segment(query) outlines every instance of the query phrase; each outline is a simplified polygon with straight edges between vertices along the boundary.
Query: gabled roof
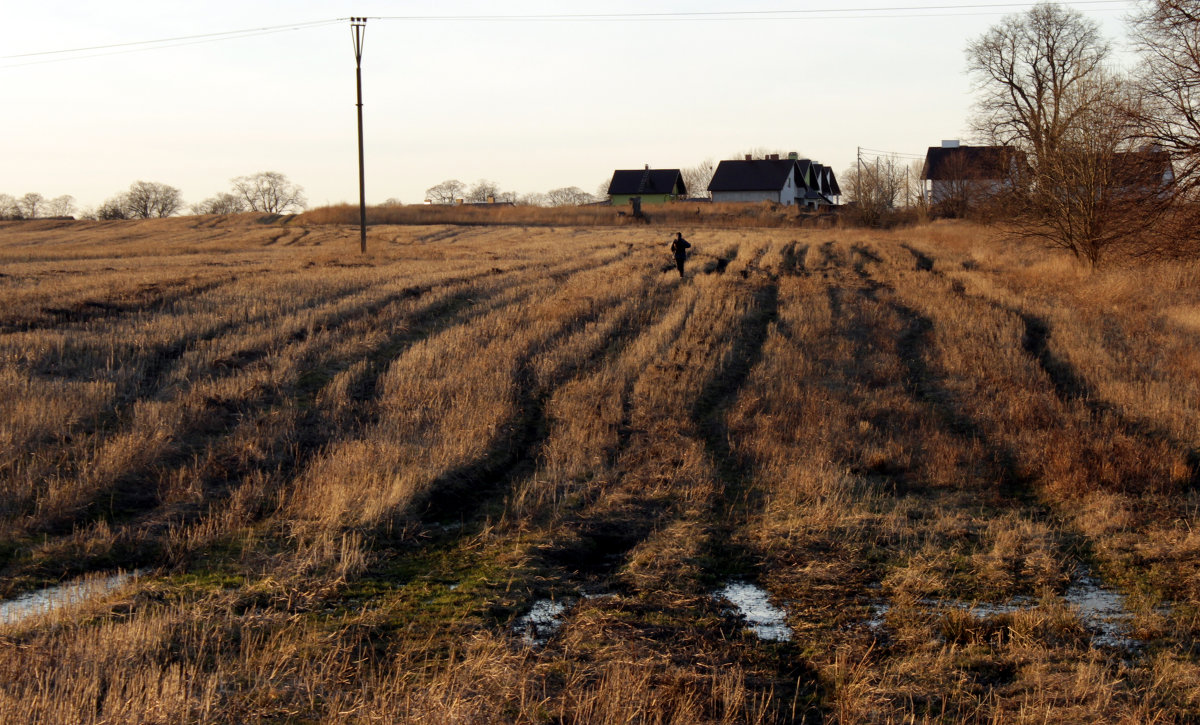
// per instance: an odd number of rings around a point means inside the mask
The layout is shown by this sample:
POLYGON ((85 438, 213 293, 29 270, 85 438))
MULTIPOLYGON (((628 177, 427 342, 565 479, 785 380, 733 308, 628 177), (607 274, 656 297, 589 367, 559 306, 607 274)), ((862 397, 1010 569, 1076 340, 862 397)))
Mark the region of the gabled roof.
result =
POLYGON ((788 179, 797 167, 797 160, 782 159, 778 160, 724 160, 720 162, 707 189, 715 192, 728 191, 777 191, 784 188, 788 179))
POLYGON ((686 195, 687 191, 679 169, 639 169, 635 170, 615 170, 607 192, 611 195, 637 195, 641 194, 654 195, 660 194, 677 195, 686 195))
POLYGON ((1169 152, 1161 150, 1144 150, 1140 151, 1121 152, 1114 154, 1112 161, 1112 183, 1117 186, 1139 186, 1151 188, 1160 187, 1173 179, 1173 171, 1169 152))
POLYGON ((921 175, 922 179, 938 181, 949 181, 1003 179, 1008 177, 1012 171, 1012 161, 1024 156, 1018 149, 1002 146, 971 146, 964 145, 956 147, 929 147, 921 175))

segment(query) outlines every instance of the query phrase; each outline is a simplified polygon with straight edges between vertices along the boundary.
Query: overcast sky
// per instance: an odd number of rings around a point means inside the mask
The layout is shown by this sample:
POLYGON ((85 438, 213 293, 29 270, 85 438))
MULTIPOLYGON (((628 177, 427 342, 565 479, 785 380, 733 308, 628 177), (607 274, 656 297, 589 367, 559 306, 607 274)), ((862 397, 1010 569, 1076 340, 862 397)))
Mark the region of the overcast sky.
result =
MULTIPOLYGON (((354 68, 349 16, 369 16, 363 63, 367 200, 419 203, 430 186, 454 177, 469 185, 482 177, 520 194, 573 185, 593 193, 617 168, 681 168, 758 147, 793 150, 842 172, 855 162, 857 147, 919 155, 943 139, 966 137, 971 94, 962 51, 968 41, 1027 4, 985 5, 977 0, 733 0, 562 2, 457 0, 234 2, 5 0, 0 41, 0 194, 73 195, 82 207, 97 205, 140 179, 179 187, 189 204, 229 189, 231 177, 269 170, 281 172, 305 188, 311 206, 358 200, 354 68), (567 20, 478 18, 482 16, 587 15, 614 16, 567 20), (300 27, 229 38, 192 36, 282 26, 300 27), (119 46, 72 53, 31 54, 98 46, 119 46), (122 45, 179 38, 164 44, 122 45)), ((1125 39, 1125 17, 1136 3, 1108 1, 1069 4, 1097 21, 1115 42, 1125 39)))

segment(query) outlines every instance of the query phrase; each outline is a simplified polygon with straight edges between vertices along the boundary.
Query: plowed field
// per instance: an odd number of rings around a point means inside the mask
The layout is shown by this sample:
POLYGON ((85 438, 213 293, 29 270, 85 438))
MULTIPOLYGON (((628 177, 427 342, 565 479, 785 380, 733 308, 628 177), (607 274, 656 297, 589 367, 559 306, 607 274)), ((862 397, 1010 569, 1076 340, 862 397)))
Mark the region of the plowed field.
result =
POLYGON ((1056 253, 1016 244, 983 227, 941 223, 896 231, 682 228, 695 252, 681 280, 666 250, 673 228, 372 226, 365 257, 354 229, 248 215, 127 222, 0 223, 0 594, 10 600, 58 583, 91 585, 91 595, 27 613, 15 606, 0 625, 0 717, 6 722, 494 722, 615 723, 1195 721, 1200 710, 1200 266, 1156 265, 1093 272, 1056 253), (103 579, 121 571, 138 574, 111 587, 103 579))

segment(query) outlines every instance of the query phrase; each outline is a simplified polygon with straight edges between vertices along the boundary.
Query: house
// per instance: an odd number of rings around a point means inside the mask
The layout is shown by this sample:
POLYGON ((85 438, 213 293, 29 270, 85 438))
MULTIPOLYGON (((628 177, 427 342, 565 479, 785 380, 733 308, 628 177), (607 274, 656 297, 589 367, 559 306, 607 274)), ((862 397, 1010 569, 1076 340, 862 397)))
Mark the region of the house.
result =
MULTIPOLYGON (((1001 192, 1012 187, 1018 176, 1028 174, 1024 153, 1018 149, 1002 146, 968 146, 952 140, 942 142, 941 147, 929 147, 923 168, 921 178, 929 183, 926 189, 927 199, 949 213, 960 212, 994 197, 1001 192)), ((1170 157, 1166 150, 1146 149, 1137 151, 1115 152, 1107 161, 1102 157, 1093 158, 1096 183, 1120 195, 1149 197, 1164 194, 1174 178, 1170 157)), ((1068 184, 1068 189, 1085 182, 1081 178, 1068 184)))
POLYGON ((642 170, 615 170, 608 191, 613 206, 627 206, 631 198, 640 197, 643 204, 663 203, 688 195, 680 169, 652 169, 648 165, 642 170))
POLYGON ((714 202, 753 202, 770 201, 789 206, 798 205, 812 209, 836 205, 834 197, 841 194, 830 168, 806 159, 800 159, 793 152, 785 160, 774 154, 764 159, 754 159, 748 155, 744 160, 725 160, 720 162, 708 187, 714 202))
POLYGON ((1014 175, 1025 157, 1019 150, 1004 146, 968 146, 956 140, 946 140, 938 147, 929 147, 921 174, 926 199, 932 204, 953 208, 959 212, 993 197, 1012 185, 1014 175))
POLYGON ((1110 179, 1112 186, 1121 191, 1142 196, 1161 196, 1167 193, 1174 179, 1174 174, 1170 155, 1167 151, 1156 148, 1149 148, 1144 150, 1120 152, 1113 155, 1110 179))

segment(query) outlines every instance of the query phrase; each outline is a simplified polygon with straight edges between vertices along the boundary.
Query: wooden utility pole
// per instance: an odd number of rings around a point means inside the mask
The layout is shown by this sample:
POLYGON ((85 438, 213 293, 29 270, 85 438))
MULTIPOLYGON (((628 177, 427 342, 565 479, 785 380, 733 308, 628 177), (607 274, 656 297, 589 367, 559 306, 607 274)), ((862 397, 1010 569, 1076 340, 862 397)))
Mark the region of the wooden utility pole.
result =
POLYGON ((366 17, 355 17, 351 19, 356 64, 357 108, 358 145, 359 180, 360 192, 360 252, 366 254, 366 218, 363 128, 361 61, 365 34, 366 17))

